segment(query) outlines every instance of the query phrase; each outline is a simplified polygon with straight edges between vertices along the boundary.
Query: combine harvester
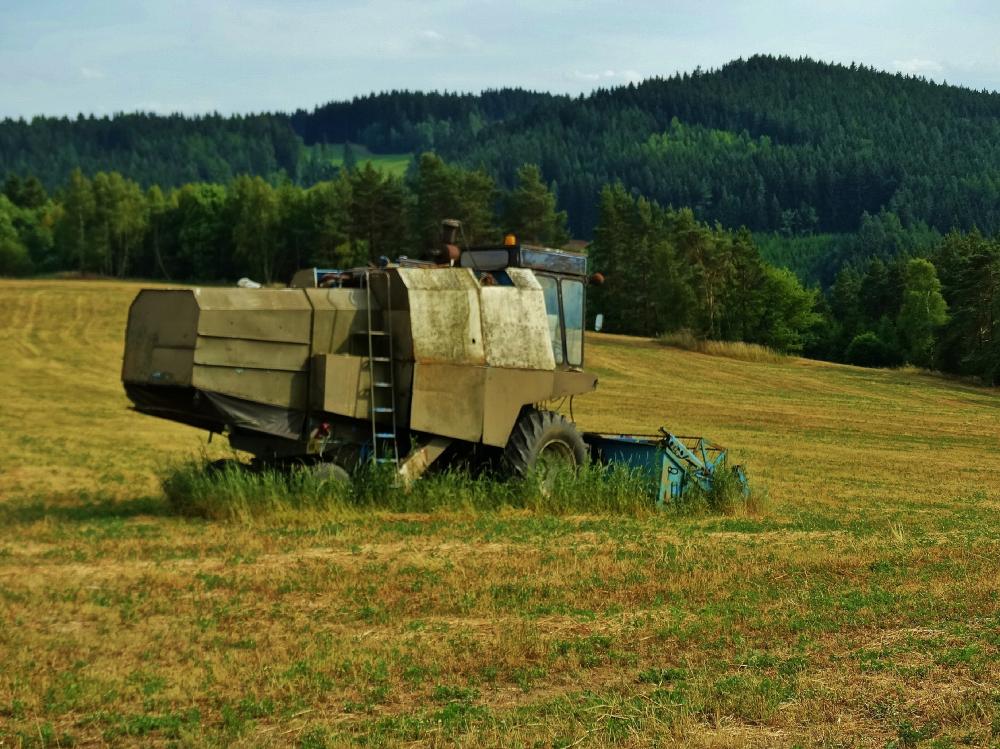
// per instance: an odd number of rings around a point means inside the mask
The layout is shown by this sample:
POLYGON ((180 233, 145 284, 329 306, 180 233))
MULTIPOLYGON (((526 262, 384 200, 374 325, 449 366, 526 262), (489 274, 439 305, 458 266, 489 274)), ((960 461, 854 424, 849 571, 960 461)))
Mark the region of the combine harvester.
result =
POLYGON ((578 396, 596 390, 597 376, 584 371, 585 296, 588 279, 585 255, 520 244, 509 234, 502 246, 460 250, 454 243, 457 222, 445 222, 445 240, 434 261, 407 260, 345 271, 310 269, 298 272, 288 289, 214 288, 139 291, 129 311, 122 378, 126 392, 138 411, 228 435, 231 446, 266 464, 307 464, 327 474, 344 477, 366 462, 391 464, 404 482, 412 481, 437 462, 450 458, 499 465, 506 475, 524 475, 538 469, 547 478, 558 468, 575 468, 591 458, 604 463, 625 463, 644 472, 662 504, 697 485, 710 490, 714 473, 725 465, 726 451, 703 440, 684 441, 662 430, 658 436, 583 434, 551 405, 578 396))

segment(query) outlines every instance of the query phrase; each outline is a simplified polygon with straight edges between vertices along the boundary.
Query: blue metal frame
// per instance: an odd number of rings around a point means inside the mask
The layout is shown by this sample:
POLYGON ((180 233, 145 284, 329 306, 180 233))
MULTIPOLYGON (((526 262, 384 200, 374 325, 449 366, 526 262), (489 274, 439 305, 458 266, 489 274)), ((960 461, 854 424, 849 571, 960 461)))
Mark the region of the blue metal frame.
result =
MULTIPOLYGON (((583 436, 590 446, 595 459, 604 464, 622 464, 637 471, 656 487, 656 503, 659 508, 679 498, 696 484, 706 491, 711 491, 715 472, 726 465, 727 450, 701 437, 678 437, 661 428, 658 435, 599 434, 588 433, 583 436)), ((734 469, 746 495, 749 491, 745 476, 740 466, 734 469)))

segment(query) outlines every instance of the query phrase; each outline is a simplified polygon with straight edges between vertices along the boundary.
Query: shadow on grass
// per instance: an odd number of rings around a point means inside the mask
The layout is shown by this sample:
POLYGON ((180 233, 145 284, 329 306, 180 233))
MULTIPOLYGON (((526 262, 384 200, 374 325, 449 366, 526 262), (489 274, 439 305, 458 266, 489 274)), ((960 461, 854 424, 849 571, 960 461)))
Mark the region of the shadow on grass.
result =
POLYGON ((178 513, 169 504, 164 497, 148 496, 129 499, 115 499, 97 496, 74 500, 31 498, 0 503, 0 524, 30 524, 48 519, 73 523, 82 523, 106 520, 122 520, 140 517, 177 517, 178 513))

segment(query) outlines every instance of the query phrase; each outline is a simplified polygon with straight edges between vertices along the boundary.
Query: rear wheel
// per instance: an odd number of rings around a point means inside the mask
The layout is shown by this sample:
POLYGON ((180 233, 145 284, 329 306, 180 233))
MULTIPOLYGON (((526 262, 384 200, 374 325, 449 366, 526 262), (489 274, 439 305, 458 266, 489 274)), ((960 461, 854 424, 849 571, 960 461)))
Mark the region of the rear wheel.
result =
POLYGON ((330 461, 318 461, 309 465, 308 469, 313 476, 321 481, 329 481, 340 484, 346 485, 350 483, 350 474, 344 467, 337 463, 330 461))
POLYGON ((250 466, 235 458, 224 458, 211 461, 205 466, 206 472, 212 474, 230 471, 237 471, 248 470, 250 466))
POLYGON ((575 426, 561 415, 553 412, 530 409, 523 412, 515 424, 503 453, 502 465, 507 473, 522 477, 537 472, 544 486, 549 489, 560 471, 574 471, 587 460, 587 448, 575 426))

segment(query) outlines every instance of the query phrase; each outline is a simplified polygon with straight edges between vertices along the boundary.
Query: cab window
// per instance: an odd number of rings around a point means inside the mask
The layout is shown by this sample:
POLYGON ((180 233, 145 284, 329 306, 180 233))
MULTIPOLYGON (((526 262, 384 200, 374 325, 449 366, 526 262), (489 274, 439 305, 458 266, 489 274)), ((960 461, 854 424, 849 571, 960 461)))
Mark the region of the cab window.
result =
POLYGON ((563 348, 559 309, 559 293, 556 279, 550 276, 536 275, 537 279, 542 287, 550 336, 554 357, 557 364, 563 363, 563 348))
POLYGON ((582 281, 563 279, 561 283, 562 291, 563 315, 564 319, 566 342, 566 355, 567 363, 571 366, 581 366, 583 359, 584 311, 584 289, 582 281))

